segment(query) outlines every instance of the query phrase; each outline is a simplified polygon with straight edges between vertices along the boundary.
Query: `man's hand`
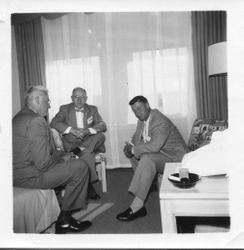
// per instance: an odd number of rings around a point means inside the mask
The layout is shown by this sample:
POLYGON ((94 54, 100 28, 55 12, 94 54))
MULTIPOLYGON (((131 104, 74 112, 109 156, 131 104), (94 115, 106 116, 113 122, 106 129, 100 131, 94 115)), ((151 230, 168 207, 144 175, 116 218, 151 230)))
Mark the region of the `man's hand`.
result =
POLYGON ((77 129, 71 128, 70 131, 71 135, 72 134, 77 138, 83 139, 84 137, 90 134, 90 132, 88 128, 84 129, 81 128, 77 129))
POLYGON ((72 160, 70 159, 75 159, 75 155, 71 152, 69 153, 65 153, 61 156, 62 160, 66 162, 72 160))
POLYGON ((85 137, 90 134, 90 132, 88 128, 84 129, 79 129, 79 138, 83 139, 85 137))
POLYGON ((72 134, 77 138, 81 137, 80 136, 80 130, 78 129, 71 128, 70 131, 71 135, 72 134))
POLYGON ((123 150, 126 157, 128 158, 132 158, 134 154, 132 152, 133 145, 131 143, 127 142, 126 143, 124 147, 124 150, 123 150))
POLYGON ((56 150, 53 155, 56 162, 57 163, 66 162, 76 158, 76 156, 71 152, 67 152, 56 150))

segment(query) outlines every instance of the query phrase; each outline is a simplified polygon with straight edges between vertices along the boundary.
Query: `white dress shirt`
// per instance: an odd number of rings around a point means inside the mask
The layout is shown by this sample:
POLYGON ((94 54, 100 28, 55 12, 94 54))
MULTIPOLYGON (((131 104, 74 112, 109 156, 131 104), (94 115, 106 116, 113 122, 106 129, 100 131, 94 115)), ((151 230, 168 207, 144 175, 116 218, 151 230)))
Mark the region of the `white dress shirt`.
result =
POLYGON ((144 143, 148 142, 152 139, 148 136, 149 120, 150 122, 151 113, 146 121, 144 121, 144 125, 142 135, 144 143))
MULTIPOLYGON (((76 114, 77 128, 79 128, 83 129, 84 127, 83 119, 84 117, 84 113, 80 111, 77 111, 75 112, 76 114)), ((70 133, 70 131, 72 127, 70 125, 64 132, 64 134, 66 134, 70 133)), ((95 130, 92 128, 88 128, 91 134, 95 134, 97 133, 96 130, 95 130)))

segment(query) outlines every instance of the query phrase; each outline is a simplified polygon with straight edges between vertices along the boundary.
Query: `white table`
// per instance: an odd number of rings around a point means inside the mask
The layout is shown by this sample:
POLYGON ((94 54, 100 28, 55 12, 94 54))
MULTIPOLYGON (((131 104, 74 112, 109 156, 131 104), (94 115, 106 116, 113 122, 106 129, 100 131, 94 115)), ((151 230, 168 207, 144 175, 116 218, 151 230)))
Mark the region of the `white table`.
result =
POLYGON ((181 163, 166 163, 162 181, 160 189, 160 199, 161 217, 162 223, 163 233, 177 233, 176 216, 204 216, 208 217, 229 216, 229 202, 228 181, 227 177, 218 178, 208 177, 201 177, 201 180, 193 187, 189 189, 181 189, 174 186, 168 179, 169 174, 178 172, 179 167, 181 167, 181 163))

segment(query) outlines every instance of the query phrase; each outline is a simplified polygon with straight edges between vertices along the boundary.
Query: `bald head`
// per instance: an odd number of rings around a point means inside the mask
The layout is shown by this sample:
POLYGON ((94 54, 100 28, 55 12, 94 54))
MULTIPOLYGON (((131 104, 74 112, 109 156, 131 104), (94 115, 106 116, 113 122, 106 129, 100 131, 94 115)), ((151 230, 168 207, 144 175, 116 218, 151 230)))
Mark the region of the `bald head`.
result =
POLYGON ((86 90, 80 87, 76 87, 78 88, 74 88, 72 94, 71 98, 73 103, 74 103, 74 106, 79 109, 83 108, 87 100, 86 90))

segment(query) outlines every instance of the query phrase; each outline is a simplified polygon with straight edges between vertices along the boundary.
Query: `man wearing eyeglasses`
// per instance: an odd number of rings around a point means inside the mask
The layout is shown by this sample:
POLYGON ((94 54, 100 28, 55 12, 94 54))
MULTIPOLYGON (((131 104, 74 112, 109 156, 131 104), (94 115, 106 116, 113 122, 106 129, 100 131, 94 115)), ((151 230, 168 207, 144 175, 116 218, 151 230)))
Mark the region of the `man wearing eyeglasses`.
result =
POLYGON ((103 132, 107 131, 106 130, 106 125, 99 113, 97 107, 92 105, 87 104, 87 97, 86 90, 79 87, 73 89, 71 98, 73 103, 66 104, 61 106, 59 111, 56 115, 52 120, 50 126, 60 132, 62 136, 63 145, 66 152, 72 152, 78 156, 78 157, 87 162, 90 172, 90 183, 88 191, 88 197, 95 200, 101 198, 96 192, 92 184, 97 180, 97 175, 95 169, 95 153, 101 152, 104 153, 105 151, 105 136, 103 132))

